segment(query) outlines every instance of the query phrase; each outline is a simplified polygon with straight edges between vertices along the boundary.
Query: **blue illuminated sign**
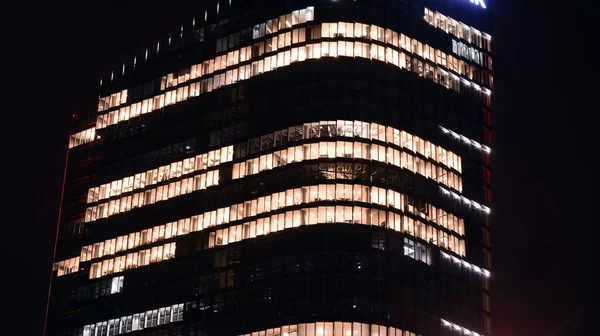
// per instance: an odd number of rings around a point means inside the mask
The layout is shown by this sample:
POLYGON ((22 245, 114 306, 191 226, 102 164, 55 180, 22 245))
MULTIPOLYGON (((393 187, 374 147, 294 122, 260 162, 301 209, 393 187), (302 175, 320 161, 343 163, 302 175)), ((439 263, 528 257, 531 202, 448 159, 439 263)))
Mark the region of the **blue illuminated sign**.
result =
POLYGON ((481 6, 479 7, 486 9, 487 7, 485 3, 485 0, 469 0, 469 2, 477 6, 481 6))

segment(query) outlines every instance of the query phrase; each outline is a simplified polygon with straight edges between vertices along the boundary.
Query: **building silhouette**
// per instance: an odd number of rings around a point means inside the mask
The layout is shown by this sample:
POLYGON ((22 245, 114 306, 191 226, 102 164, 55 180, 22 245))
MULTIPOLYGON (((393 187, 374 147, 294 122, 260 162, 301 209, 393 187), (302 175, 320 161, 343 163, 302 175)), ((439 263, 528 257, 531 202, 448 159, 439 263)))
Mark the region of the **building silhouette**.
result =
POLYGON ((490 335, 490 223, 492 194, 490 176, 492 61, 489 4, 481 0, 313 0, 309 1, 221 0, 201 9, 200 13, 102 78, 98 110, 75 119, 71 135, 46 330, 46 335, 184 335, 319 336, 490 335))

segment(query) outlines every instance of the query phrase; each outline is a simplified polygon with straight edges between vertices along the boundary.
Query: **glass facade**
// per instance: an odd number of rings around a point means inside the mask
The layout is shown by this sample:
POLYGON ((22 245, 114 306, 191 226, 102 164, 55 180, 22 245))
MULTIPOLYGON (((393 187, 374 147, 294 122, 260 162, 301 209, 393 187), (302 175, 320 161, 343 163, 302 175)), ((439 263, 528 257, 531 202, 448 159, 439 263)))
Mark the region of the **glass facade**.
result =
POLYGON ((287 1, 259 0, 216 0, 175 31, 139 52, 102 79, 97 111, 81 117, 69 140, 69 154, 46 333, 50 335, 110 336, 131 333, 136 335, 337 336, 489 335, 491 328, 490 296, 491 264, 491 167, 492 37, 489 30, 490 6, 472 6, 469 1, 389 0, 309 0, 287 1))

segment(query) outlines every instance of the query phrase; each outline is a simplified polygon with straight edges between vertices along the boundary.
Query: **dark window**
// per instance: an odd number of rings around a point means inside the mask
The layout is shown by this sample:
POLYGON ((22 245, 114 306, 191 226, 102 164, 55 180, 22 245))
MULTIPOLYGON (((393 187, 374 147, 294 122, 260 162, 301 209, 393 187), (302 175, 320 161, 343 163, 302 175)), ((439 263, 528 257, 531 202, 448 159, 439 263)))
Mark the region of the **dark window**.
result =
POLYGON ((483 173, 483 179, 485 184, 491 185, 491 172, 488 168, 484 167, 482 167, 483 173))
POLYGON ((482 153, 482 157, 485 164, 489 166, 490 164, 490 157, 489 153, 483 152, 482 153))
POLYGON ((484 127, 484 139, 486 143, 487 144, 491 146, 492 144, 492 131, 487 128, 484 127))
POLYGON ((372 248, 378 249, 381 250, 385 250, 385 232, 373 231, 372 234, 372 248))
POLYGON ((484 121, 486 125, 491 126, 492 124, 492 119, 491 112, 487 109, 483 109, 484 115, 484 121))
POLYGON ((488 188, 484 187, 484 197, 485 201, 487 204, 491 204, 492 202, 492 191, 488 188))

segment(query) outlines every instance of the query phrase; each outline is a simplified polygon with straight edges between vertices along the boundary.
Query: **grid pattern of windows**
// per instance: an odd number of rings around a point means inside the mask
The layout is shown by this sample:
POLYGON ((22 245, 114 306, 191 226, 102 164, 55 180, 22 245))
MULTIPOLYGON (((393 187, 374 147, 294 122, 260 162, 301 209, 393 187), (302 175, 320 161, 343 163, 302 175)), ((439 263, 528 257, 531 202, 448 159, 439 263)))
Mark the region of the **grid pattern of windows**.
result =
POLYGON ((57 262, 54 264, 54 268, 57 272, 57 276, 61 276, 72 273, 76 272, 79 270, 80 256, 72 258, 63 261, 57 262))
MULTIPOLYGON (((285 190, 241 203, 229 206, 151 228, 110 239, 83 247, 77 261, 87 261, 107 256, 164 240, 198 231, 265 214, 290 207, 324 201, 339 201, 369 203, 392 208, 411 216, 402 216, 396 213, 390 216, 394 219, 378 221, 372 219, 366 209, 364 218, 361 213, 351 214, 337 214, 331 211, 330 218, 347 218, 338 222, 370 224, 385 227, 413 235, 452 251, 461 251, 464 256, 464 248, 461 237, 465 234, 464 219, 429 204, 423 203, 419 206, 409 197, 393 190, 356 184, 339 184, 320 184, 285 190), (459 239, 462 243, 445 243, 449 240, 459 239), (426 223, 420 219, 437 224, 440 229, 426 223), (453 235, 457 238, 447 238, 453 235)), ((266 231, 253 228, 254 222, 244 224, 252 227, 249 232, 271 232, 271 227, 266 231)), ((273 229, 278 228, 279 215, 274 215, 273 229)), ((291 227, 307 224, 315 224, 304 220, 291 227)), ((258 219, 259 223, 271 223, 270 219, 258 219)), ((135 262, 132 255, 131 261, 125 264, 126 269, 135 262)), ((345 213, 353 207, 340 207, 345 213)), ((251 233, 250 237, 254 237, 257 233, 251 233)), ((98 270, 94 270, 94 274, 98 274, 98 270)), ((323 223, 330 222, 324 219, 323 223)), ((107 270, 111 264, 106 265, 107 270)), ((286 228, 285 223, 282 228, 286 228)))
POLYGON ((84 261, 100 258, 146 245, 179 236, 186 235, 190 232, 190 218, 189 218, 147 229, 100 242, 90 245, 84 246, 81 251, 81 260, 84 261))
POLYGON ((105 336, 118 335, 144 329, 179 321, 183 320, 184 303, 182 303, 143 312, 118 318, 92 324, 79 328, 78 333, 79 336, 105 336))
POLYGON ((80 147, 71 157, 58 252, 63 261, 55 262, 57 286, 53 286, 48 333, 84 336, 110 336, 133 332, 156 335, 228 334, 242 336, 417 336, 414 332, 481 336, 461 326, 489 331, 491 263, 489 230, 480 231, 491 209, 464 197, 468 195, 487 205, 476 185, 491 186, 490 169, 476 165, 489 161, 491 138, 490 108, 492 83, 491 36, 429 9, 417 8, 398 3, 323 4, 321 20, 314 22, 314 7, 274 12, 291 4, 277 3, 258 25, 246 20, 262 13, 262 1, 228 2, 245 8, 230 10, 221 3, 206 10, 202 28, 192 22, 192 34, 173 32, 153 46, 161 58, 125 77, 125 63, 120 77, 102 90, 94 123, 83 126, 70 136, 69 148, 80 147), (368 23, 413 15, 421 41, 394 30, 368 23), (292 75, 286 85, 274 71, 305 60, 309 62, 283 71, 292 75), (107 153, 102 139, 123 144, 115 153, 107 153), (408 130, 357 120, 334 120, 361 116, 408 130), (470 151, 447 139, 454 138, 482 152, 470 151), (483 142, 477 142, 440 125, 452 127, 483 142), (75 241, 63 233, 70 224, 69 232, 80 233, 75 241), (278 129, 307 120, 330 119, 278 129), (247 319, 231 326, 226 323, 241 316, 247 319), (233 84, 256 77, 245 84, 238 91, 233 84), (206 131, 193 132, 205 120, 206 131), (274 91, 268 89, 277 81, 282 87, 274 91), (432 47, 446 40, 443 50, 432 47), (312 77, 305 67, 318 71, 312 77), (374 73, 363 77, 367 67, 374 73))
POLYGON ((433 244, 438 245, 442 248, 447 249, 462 256, 466 255, 464 240, 411 217, 399 214, 392 211, 387 211, 357 206, 350 206, 336 205, 334 206, 324 206, 305 208, 280 213, 223 229, 210 232, 206 248, 225 245, 267 234, 306 225, 343 223, 379 226, 406 233, 420 238, 433 244))
POLYGON ((144 100, 98 116, 96 128, 103 128, 188 99, 260 74, 297 62, 324 57, 336 57, 340 56, 372 59, 392 64, 400 68, 409 70, 457 92, 461 92, 461 84, 466 88, 471 87, 480 93, 484 102, 490 103, 489 96, 491 91, 472 82, 477 72, 475 67, 461 60, 404 35, 381 27, 359 23, 336 22, 310 27, 312 40, 328 39, 318 43, 312 43, 289 49, 286 47, 302 43, 299 38, 307 33, 280 33, 277 37, 277 44, 273 44, 273 39, 234 51, 191 67, 189 73, 189 80, 206 76, 228 69, 224 72, 144 100), (272 52, 274 45, 280 46, 289 50, 265 54, 265 46, 270 47, 272 52), (255 59, 251 64, 238 66, 239 62, 255 59), (374 43, 360 42, 364 39, 371 39, 374 43), (361 41, 351 41, 352 37, 361 41), (296 42, 294 36, 299 37, 296 42))
POLYGON ((432 260, 432 252, 431 247, 418 241, 404 237, 404 245, 403 247, 404 255, 414 259, 425 263, 431 266, 432 260))
POLYGON ((95 263, 90 266, 90 271, 89 278, 93 279, 116 273, 121 272, 127 269, 131 269, 175 258, 176 243, 170 243, 164 245, 152 247, 152 248, 110 259, 95 263))
POLYGON ((241 335, 238 336, 418 336, 417 334, 396 328, 379 325, 354 322, 316 322, 312 323, 302 323, 273 328, 241 335))
MULTIPOLYGON (((341 201, 371 203, 393 208, 434 223, 460 236, 464 236, 464 219, 428 204, 417 207, 407 196, 392 190, 355 184, 321 184, 290 189, 205 213, 154 227, 83 247, 81 253, 81 261, 88 261, 178 236, 185 235, 191 232, 207 229, 293 206, 323 201, 341 201)), ((414 236, 415 232, 411 217, 406 217, 406 231, 414 236)))
POLYGON ((88 129, 87 129, 71 135, 69 141, 68 149, 69 147, 69 149, 83 144, 91 142, 95 140, 95 133, 96 129, 94 128, 90 128, 88 129))
POLYGON ((101 97, 99 101, 98 108, 99 112, 113 107, 118 106, 127 102, 128 94, 128 90, 126 89, 119 92, 111 94, 111 95, 105 97, 101 97))
POLYGON ((297 25, 308 22, 313 21, 314 17, 314 7, 307 7, 306 9, 296 10, 291 13, 279 16, 280 17, 270 20, 268 20, 264 23, 258 24, 253 27, 253 39, 261 38, 262 37, 297 25))
POLYGON ((257 152, 296 141, 311 139, 338 137, 358 138, 370 140, 375 140, 392 144, 419 154, 433 160, 457 171, 462 173, 462 159, 456 154, 408 132, 391 127, 369 122, 346 120, 338 120, 336 121, 322 121, 307 123, 290 127, 252 139, 246 142, 234 146, 234 155, 237 159, 245 157, 248 153, 252 154, 257 152))
POLYGON ((436 11, 425 8, 425 13, 424 18, 426 22, 435 27, 443 30, 448 33, 475 45, 488 51, 491 52, 491 36, 483 31, 483 33, 476 29, 461 22, 455 20, 436 11))
MULTIPOLYGON (((419 137, 395 128, 372 123, 339 120, 307 123, 276 132, 238 145, 226 147, 117 180, 89 189, 87 199, 88 203, 116 196, 197 171, 232 161, 235 151, 236 157, 243 157, 258 142, 259 149, 267 149, 287 142, 300 140, 333 137, 356 137, 390 143, 423 156, 443 165, 439 166, 404 151, 375 144, 352 142, 322 142, 292 147, 242 162, 234 164, 233 180, 291 163, 322 158, 359 158, 392 164, 430 178, 457 191, 462 192, 462 179, 458 174, 442 166, 451 168, 458 172, 462 172, 462 160, 458 155, 419 137)), ((86 208, 85 223, 128 211, 132 209, 172 198, 218 184, 219 174, 216 170, 136 193, 86 208)))
POLYGON ((128 196, 124 196, 93 206, 87 208, 85 215, 85 222, 93 221, 121 213, 127 212, 133 209, 163 201, 196 191, 205 189, 219 184, 219 170, 213 170, 200 174, 181 180, 162 185, 154 188, 150 188, 138 193, 128 196))
MULTIPOLYGON (((460 176, 452 171, 431 163, 407 152, 380 145, 357 142, 350 142, 338 141, 336 142, 323 142, 300 145, 267 154, 239 163, 234 164, 232 178, 236 179, 260 173, 260 172, 307 160, 316 160, 326 158, 349 158, 371 160, 385 163, 400 167, 434 180, 462 193, 462 180, 460 176)), ((458 156, 454 156, 456 163, 460 161, 458 156)), ((441 161, 441 155, 437 158, 441 161)))
MULTIPOLYGON (((254 39, 283 30, 290 28, 293 26, 313 21, 314 17, 314 7, 310 7, 303 9, 294 11, 290 13, 282 15, 279 17, 254 26, 252 34, 254 39)), ((198 69, 193 67, 191 68, 185 68, 189 71, 181 71, 163 76, 161 82, 161 90, 173 86, 175 86, 189 80, 191 75, 191 79, 198 77, 198 69)), ((128 90, 124 90, 105 97, 100 98, 97 111, 100 112, 126 103, 128 95, 128 90)), ((217 45, 217 51, 228 49, 227 47, 223 47, 223 39, 219 39, 217 45)), ((235 45, 235 34, 230 37, 231 42, 228 44, 235 45)))
MULTIPOLYGON (((358 38, 369 39, 375 41, 379 41, 416 55, 455 73, 462 75, 465 79, 481 81, 483 80, 476 75, 476 67, 462 60, 405 35, 394 31, 373 25, 358 23, 339 22, 337 23, 323 23, 322 28, 322 37, 329 38, 358 38)), ((394 49, 381 49, 378 45, 375 49, 370 47, 370 54, 371 58, 390 63, 403 67, 404 56, 399 55, 398 64, 394 60, 395 58, 394 49)), ((347 48, 345 52, 336 52, 334 47, 330 46, 329 52, 323 55, 338 56, 349 56, 347 48)), ((421 75, 425 75, 426 78, 432 79, 433 72, 428 72, 427 64, 424 73, 422 69, 413 70, 421 75)), ((360 56, 355 51, 354 56, 360 56)), ((410 68, 407 64, 406 68, 410 70, 410 68)), ((421 63, 415 63, 417 66, 421 63)))
POLYGON ((124 276, 117 276, 115 277, 101 280, 94 283, 89 284, 85 285, 79 287, 77 291, 77 301, 84 301, 90 299, 95 299, 120 293, 123 291, 124 280, 124 276))
POLYGON ((482 54, 475 48, 471 47, 464 43, 459 41, 453 40, 452 43, 452 47, 453 53, 460 56, 465 58, 478 64, 482 64, 482 54))
MULTIPOLYGON (((339 120, 335 121, 323 121, 294 126, 233 146, 229 146, 193 157, 171 163, 167 165, 95 187, 89 189, 87 203, 91 203, 166 181, 197 171, 217 166, 221 163, 230 162, 234 156, 234 146, 236 159, 254 151, 253 147, 258 147, 263 150, 284 144, 288 142, 309 139, 336 137, 355 137, 386 142, 422 155, 457 171, 462 172, 462 160, 458 155, 419 137, 398 129, 377 124, 358 121, 339 120)), ((440 126, 445 133, 451 133, 454 137, 469 141, 475 146, 482 148, 478 143, 440 126)), ((347 153, 340 147, 340 157, 352 157, 353 151, 347 153)), ((414 165, 407 158, 407 168, 414 165)), ((371 151, 367 149, 366 154, 370 156, 371 151)), ((490 149, 483 144, 484 149, 490 149)), ((414 164, 415 169, 420 165, 414 164)))
POLYGON ((229 162, 233 159, 233 146, 229 146, 215 150, 163 166, 104 184, 94 188, 89 189, 88 194, 87 203, 91 203, 106 199, 153 185, 173 179, 195 172, 218 166, 219 164, 229 162))

